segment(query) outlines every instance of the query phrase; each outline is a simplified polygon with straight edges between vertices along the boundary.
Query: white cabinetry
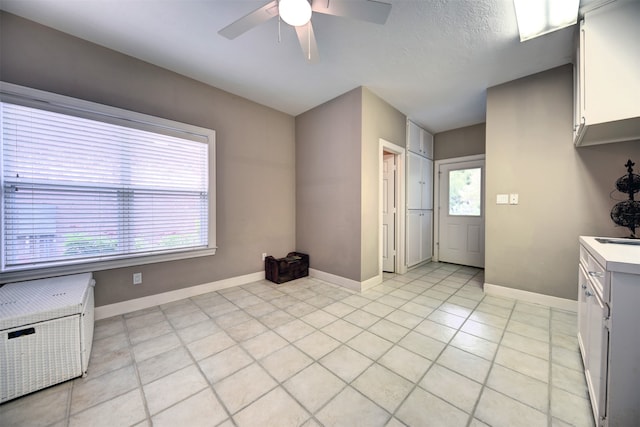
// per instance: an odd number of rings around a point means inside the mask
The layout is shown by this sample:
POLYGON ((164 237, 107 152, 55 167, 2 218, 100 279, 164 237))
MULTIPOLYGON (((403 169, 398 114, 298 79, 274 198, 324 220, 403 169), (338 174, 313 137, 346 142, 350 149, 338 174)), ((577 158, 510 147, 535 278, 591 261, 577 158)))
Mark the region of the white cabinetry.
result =
POLYGON ((407 181, 407 209, 433 210, 433 161, 408 151, 407 155, 408 161, 407 172, 408 176, 407 181))
POLYGON ((640 49, 637 44, 640 39, 640 2, 619 0, 586 13, 581 23, 576 57, 575 82, 575 95, 574 139, 576 146, 640 139, 640 79, 640 49))
POLYGON ((579 322, 578 339, 584 364, 587 383, 591 400, 595 420, 600 419, 601 406, 605 399, 603 395, 603 372, 606 367, 606 353, 608 346, 609 332, 605 325, 605 320, 608 316, 608 307, 602 300, 602 295, 589 279, 588 274, 585 270, 585 266, 581 264, 579 270, 579 322))
POLYGON ((601 243, 597 238, 580 236, 580 247, 578 309, 578 340, 585 368, 585 373, 596 426, 627 426, 636 425, 640 419, 640 406, 637 399, 640 394, 640 334, 637 329, 640 324, 640 314, 637 306, 640 301, 640 246, 614 243, 601 243))
POLYGON ((406 264, 410 267, 428 260, 432 257, 433 209, 433 136, 410 121, 407 121, 407 191, 406 264))
POLYGON ((411 121, 407 121, 407 149, 422 156, 433 159, 433 135, 421 128, 411 121))
POLYGON ((433 210, 410 210, 407 216, 407 266, 415 265, 432 257, 432 240, 433 214, 433 210))

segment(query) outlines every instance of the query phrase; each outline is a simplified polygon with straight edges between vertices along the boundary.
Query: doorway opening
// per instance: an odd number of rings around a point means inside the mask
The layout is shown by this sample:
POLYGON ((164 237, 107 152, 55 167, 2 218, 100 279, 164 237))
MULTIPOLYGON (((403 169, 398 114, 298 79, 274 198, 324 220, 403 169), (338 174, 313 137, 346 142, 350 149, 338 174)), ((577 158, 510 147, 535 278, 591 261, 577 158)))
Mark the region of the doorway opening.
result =
POLYGON ((399 274, 406 273, 405 253, 404 249, 405 239, 405 149, 384 139, 379 139, 379 273, 381 278, 383 272, 391 272, 399 274))

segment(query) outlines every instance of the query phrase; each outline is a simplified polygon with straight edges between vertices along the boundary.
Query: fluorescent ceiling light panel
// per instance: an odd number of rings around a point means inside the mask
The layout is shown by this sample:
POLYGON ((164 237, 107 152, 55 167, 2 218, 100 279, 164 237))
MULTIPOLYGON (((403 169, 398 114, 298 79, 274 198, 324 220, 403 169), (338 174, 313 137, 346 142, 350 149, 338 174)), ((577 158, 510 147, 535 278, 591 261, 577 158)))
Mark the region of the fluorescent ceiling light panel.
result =
POLYGON ((521 42, 573 25, 577 22, 578 12, 580 0, 514 0, 516 14, 521 42))

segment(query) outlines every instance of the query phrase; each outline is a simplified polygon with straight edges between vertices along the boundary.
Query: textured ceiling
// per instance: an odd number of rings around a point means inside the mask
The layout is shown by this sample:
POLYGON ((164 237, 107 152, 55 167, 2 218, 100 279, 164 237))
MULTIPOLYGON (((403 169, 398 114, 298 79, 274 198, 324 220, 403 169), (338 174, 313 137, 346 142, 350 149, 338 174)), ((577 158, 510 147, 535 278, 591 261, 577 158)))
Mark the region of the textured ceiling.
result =
POLYGON ((574 26, 520 44, 512 0, 383 0, 393 5, 386 25, 379 25, 315 13, 312 18, 321 62, 312 64, 305 61, 292 26, 282 23, 279 42, 278 19, 273 19, 231 41, 217 34, 220 29, 269 1, 261 0, 0 0, 1 9, 166 68, 287 113, 297 115, 358 86, 365 86, 423 127, 435 133, 485 121, 486 88, 571 62, 574 26))

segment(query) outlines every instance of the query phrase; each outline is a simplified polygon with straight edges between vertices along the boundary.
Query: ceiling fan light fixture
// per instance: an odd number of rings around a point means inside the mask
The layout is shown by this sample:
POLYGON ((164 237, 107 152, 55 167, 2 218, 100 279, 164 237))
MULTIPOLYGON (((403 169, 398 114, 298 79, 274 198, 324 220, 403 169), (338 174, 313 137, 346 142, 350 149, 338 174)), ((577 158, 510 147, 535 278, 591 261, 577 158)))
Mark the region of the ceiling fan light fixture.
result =
POLYGON ((279 13, 281 18, 288 24, 294 26, 302 26, 307 24, 310 20, 312 12, 310 3, 306 0, 279 0, 279 13))

